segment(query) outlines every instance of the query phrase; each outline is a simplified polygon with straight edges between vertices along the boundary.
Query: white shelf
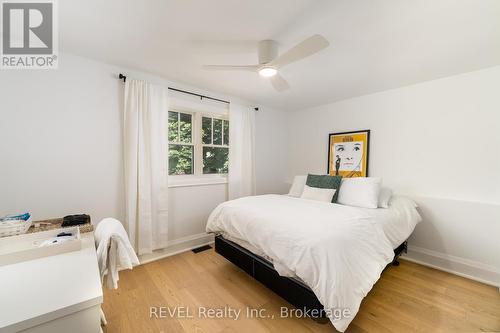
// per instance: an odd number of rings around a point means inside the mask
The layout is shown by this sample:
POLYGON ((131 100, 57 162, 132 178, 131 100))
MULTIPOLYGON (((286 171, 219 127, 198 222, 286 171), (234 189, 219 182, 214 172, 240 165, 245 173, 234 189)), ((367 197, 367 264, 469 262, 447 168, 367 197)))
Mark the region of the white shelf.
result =
POLYGON ((0 266, 4 266, 55 255, 81 250, 81 241, 79 229, 78 227, 71 227, 73 228, 55 229, 47 231, 0 238, 0 266), (62 232, 76 235, 76 238, 57 244, 45 246, 41 246, 42 243, 47 240, 55 237, 62 232))

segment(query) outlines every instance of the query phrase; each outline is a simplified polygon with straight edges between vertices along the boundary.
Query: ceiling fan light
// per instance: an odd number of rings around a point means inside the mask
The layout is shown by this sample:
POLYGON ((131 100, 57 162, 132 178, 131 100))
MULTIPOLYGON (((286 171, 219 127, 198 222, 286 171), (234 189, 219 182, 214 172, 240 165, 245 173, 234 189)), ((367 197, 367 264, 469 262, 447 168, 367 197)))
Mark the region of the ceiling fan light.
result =
POLYGON ((277 74, 277 69, 276 69, 272 67, 264 67, 259 70, 259 75, 263 77, 271 77, 277 74))

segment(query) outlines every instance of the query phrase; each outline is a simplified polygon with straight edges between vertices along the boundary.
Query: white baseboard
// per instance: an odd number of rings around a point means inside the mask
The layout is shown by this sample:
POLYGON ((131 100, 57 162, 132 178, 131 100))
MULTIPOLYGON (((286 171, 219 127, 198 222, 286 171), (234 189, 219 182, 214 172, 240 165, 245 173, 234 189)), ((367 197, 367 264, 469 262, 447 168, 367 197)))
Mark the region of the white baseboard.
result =
POLYGON ((478 262, 450 255, 414 246, 409 245, 408 249, 408 253, 400 257, 402 259, 440 270, 463 277, 490 285, 500 288, 500 270, 495 267, 478 262))
POLYGON ((168 246, 164 249, 153 251, 153 253, 139 256, 140 263, 143 264, 147 263, 188 251, 201 246, 210 244, 214 242, 214 236, 211 234, 202 233, 194 235, 171 241, 168 246))
MULTIPOLYGON (((500 270, 492 266, 478 262, 422 248, 409 245, 407 254, 403 254, 400 258, 409 261, 440 270, 463 277, 493 286, 498 287, 500 292, 500 270)), ((147 263, 188 251, 201 246, 214 243, 214 236, 210 234, 203 233, 194 235, 171 241, 168 247, 164 249, 155 251, 153 253, 139 256, 141 265, 147 263)))

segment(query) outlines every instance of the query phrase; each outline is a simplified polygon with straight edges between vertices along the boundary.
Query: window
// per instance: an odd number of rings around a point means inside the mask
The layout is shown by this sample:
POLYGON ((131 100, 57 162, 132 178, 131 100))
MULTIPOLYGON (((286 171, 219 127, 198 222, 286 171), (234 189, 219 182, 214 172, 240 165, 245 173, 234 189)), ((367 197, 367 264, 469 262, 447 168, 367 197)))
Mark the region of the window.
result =
POLYGON ((196 112, 191 113, 182 111, 170 110, 168 114, 169 167, 169 175, 194 175, 196 176, 220 174, 224 175, 228 173, 229 141, 229 121, 222 116, 209 116, 196 112))
POLYGON ((229 120, 209 117, 202 117, 202 145, 203 167, 203 174, 225 174, 228 172, 229 138, 229 120))
POLYGON ((169 161, 169 175, 179 175, 194 174, 194 155, 193 132, 193 118, 192 114, 170 111, 169 111, 168 121, 169 161))

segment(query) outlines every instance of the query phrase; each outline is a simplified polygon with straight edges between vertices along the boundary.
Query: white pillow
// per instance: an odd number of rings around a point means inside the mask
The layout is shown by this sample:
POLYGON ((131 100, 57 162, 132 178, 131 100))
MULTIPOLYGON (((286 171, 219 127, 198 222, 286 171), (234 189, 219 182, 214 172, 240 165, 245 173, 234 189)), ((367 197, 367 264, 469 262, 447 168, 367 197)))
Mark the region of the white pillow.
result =
POLYGON ((378 207, 381 208, 389 208, 389 203, 392 197, 392 190, 388 188, 384 187, 383 186, 380 190, 378 201, 378 207))
POLYGON ((337 203, 345 205, 367 208, 378 208, 378 201, 382 178, 376 177, 356 177, 354 178, 343 178, 340 187, 337 203))
POLYGON ((311 187, 307 185, 305 185, 302 193, 301 198, 306 199, 319 201, 326 202, 331 202, 336 190, 336 189, 321 188, 311 187))
POLYGON ((288 194, 290 196, 296 197, 300 197, 302 194, 305 185, 307 180, 307 175, 299 175, 294 177, 294 180, 288 194))

